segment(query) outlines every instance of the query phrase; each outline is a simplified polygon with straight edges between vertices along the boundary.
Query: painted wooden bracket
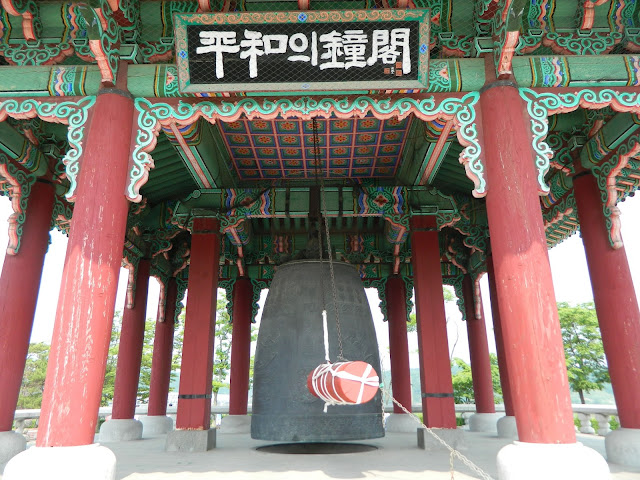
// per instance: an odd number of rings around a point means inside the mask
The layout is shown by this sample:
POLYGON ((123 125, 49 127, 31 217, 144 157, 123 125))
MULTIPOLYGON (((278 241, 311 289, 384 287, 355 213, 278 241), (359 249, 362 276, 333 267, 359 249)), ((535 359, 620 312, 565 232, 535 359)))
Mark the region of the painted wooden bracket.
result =
POLYGON ((527 0, 500 0, 498 7, 493 18, 494 56, 494 60, 497 78, 505 77, 513 74, 512 65, 512 60, 519 42, 523 15, 527 4, 527 0))
POLYGON ((121 31, 110 6, 109 0, 94 0, 90 4, 84 3, 78 5, 78 11, 82 14, 86 21, 90 52, 95 59, 100 70, 103 84, 110 86, 115 85, 115 81, 120 58, 119 51, 121 31))
POLYGON ((24 39, 28 41, 37 41, 41 31, 42 27, 39 16, 38 6, 34 0, 0 0, 0 4, 9 15, 18 17, 22 17, 22 27, 24 39))
POLYGON ((8 238, 7 255, 16 255, 19 251, 24 223, 26 219, 26 213, 30 191, 36 180, 36 176, 17 165, 5 155, 0 153, 0 189, 10 198, 13 211, 8 220, 9 225, 8 232, 8 238))

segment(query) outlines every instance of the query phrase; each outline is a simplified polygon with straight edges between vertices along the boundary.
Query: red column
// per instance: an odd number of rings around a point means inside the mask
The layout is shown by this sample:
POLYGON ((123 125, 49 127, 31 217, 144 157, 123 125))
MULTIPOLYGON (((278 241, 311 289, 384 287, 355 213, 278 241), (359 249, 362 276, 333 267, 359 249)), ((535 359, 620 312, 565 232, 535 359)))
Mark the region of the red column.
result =
POLYGON ((128 202, 124 194, 127 178, 134 110, 133 100, 128 93, 109 89, 103 91, 97 96, 89 126, 85 130, 84 154, 81 163, 73 217, 55 321, 37 440, 37 446, 74 446, 91 444, 94 438, 97 416, 101 398, 123 248, 128 208, 128 202))
POLYGON ((167 287, 167 294, 164 315, 164 322, 156 322, 151 374, 148 410, 148 416, 166 416, 171 370, 173 350, 175 313, 177 300, 177 286, 175 278, 170 278, 167 287))
POLYGON ((517 88, 498 83, 485 88, 480 97, 482 128, 484 132, 484 152, 488 193, 486 202, 504 343, 507 354, 515 414, 520 441, 535 443, 576 443, 565 360, 540 205, 531 133, 526 108, 517 88), (500 136, 494 132, 510 132, 500 136))
POLYGON ((573 179, 574 191, 583 242, 586 255, 596 310, 621 426, 625 428, 640 428, 640 313, 624 247, 613 249, 609 242, 600 196, 595 177, 588 174, 573 179))
POLYGON ((447 335, 438 236, 435 217, 415 216, 411 218, 411 231, 412 258, 417 315, 417 328, 420 363, 423 417, 426 426, 437 428, 456 428, 455 409, 447 335))
POLYGON ((125 308, 123 314, 121 335, 119 344, 114 391, 112 414, 112 419, 134 419, 141 364, 141 360, 144 338, 150 267, 150 261, 146 259, 140 259, 135 282, 135 303, 133 309, 125 308))
POLYGON ((475 315, 475 298, 473 281, 469 275, 465 275, 463 281, 463 294, 465 306, 468 337, 474 394, 476 409, 476 413, 495 413, 495 407, 491 369, 485 321, 483 314, 479 320, 475 315))
POLYGON ((249 278, 241 277, 236 280, 233 290, 233 308, 232 339, 230 373, 230 392, 229 415, 247 415, 247 410, 249 383, 251 328, 253 293, 253 287, 249 278))
POLYGON ((39 181, 32 188, 28 201, 20 248, 18 255, 6 255, 0 280, 0 354, 0 432, 11 430, 24 370, 36 306, 44 259, 48 246, 49 233, 54 202, 54 189, 51 184, 39 181))
POLYGON ((210 426, 210 418, 212 387, 213 350, 215 329, 220 240, 219 235, 219 223, 216 219, 196 218, 193 223, 188 289, 188 298, 186 313, 176 428, 191 430, 208 430, 210 426))
MULTIPOLYGON (((387 279, 386 286, 386 294, 388 318, 390 359, 391 363, 391 378, 393 395, 395 399, 411 412, 412 402, 407 330, 406 288, 403 279, 397 276, 392 276, 387 279)), ((399 414, 404 413, 395 403, 393 409, 394 413, 399 414)))
POLYGON ((500 314, 498 306, 498 301, 492 257, 488 255, 487 260, 487 268, 491 306, 492 317, 498 362, 502 393, 506 416, 514 416, 514 412, 508 372, 509 364, 506 358, 506 352, 503 339, 500 314))

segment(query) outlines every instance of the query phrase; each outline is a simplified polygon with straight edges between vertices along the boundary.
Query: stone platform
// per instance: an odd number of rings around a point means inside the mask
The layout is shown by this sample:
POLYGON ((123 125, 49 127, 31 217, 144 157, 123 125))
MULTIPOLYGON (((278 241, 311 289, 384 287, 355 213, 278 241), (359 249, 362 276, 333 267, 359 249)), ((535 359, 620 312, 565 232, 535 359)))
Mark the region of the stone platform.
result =
MULTIPOLYGON (((217 448, 203 453, 164 452, 165 436, 126 442, 103 444, 114 452, 117 458, 116 478, 120 480, 195 480, 217 478, 240 480, 307 480, 336 479, 343 480, 373 478, 379 479, 412 480, 450 479, 448 453, 444 451, 427 451, 417 448, 416 433, 388 433, 386 437, 369 441, 355 442, 378 447, 376 451, 342 454, 290 455, 261 452, 256 447, 272 444, 268 442, 251 440, 249 434, 223 434, 218 431, 217 448)), ((495 461, 498 450, 511 441, 484 433, 466 432, 466 448, 460 451, 495 479, 497 474, 495 461)), ((613 480, 640 480, 640 468, 636 469, 610 464, 613 480)), ((604 438, 591 435, 579 435, 577 440, 605 455, 604 438)), ((466 480, 478 477, 460 462, 455 460, 455 480, 466 480)))

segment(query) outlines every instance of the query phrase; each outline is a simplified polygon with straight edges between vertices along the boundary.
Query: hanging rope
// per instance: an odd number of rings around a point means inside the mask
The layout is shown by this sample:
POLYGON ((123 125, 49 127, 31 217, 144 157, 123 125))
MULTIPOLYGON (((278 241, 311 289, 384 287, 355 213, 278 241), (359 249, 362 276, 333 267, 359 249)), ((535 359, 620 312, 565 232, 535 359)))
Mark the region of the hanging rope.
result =
POLYGON ((327 318, 327 314, 326 310, 322 310, 323 328, 323 335, 325 354, 325 359, 328 365, 330 363, 329 342, 328 337, 327 318))
MULTIPOLYGON (((319 146, 317 119, 314 117, 312 120, 314 151, 314 157, 316 177, 320 184, 321 204, 322 211, 321 213, 320 224, 324 223, 327 247, 332 293, 339 352, 336 358, 340 361, 345 361, 343 354, 343 346, 338 307, 337 293, 332 254, 331 239, 329 225, 327 216, 326 197, 323 174, 319 174, 320 169, 319 146)), ((323 267, 322 234, 318 231, 318 236, 320 256, 321 272, 323 267)), ((324 289, 324 283, 322 281, 323 308, 325 304, 324 289)), ((328 163, 326 167, 328 173, 328 163)), ((325 327, 325 335, 326 333, 326 325, 325 327)))

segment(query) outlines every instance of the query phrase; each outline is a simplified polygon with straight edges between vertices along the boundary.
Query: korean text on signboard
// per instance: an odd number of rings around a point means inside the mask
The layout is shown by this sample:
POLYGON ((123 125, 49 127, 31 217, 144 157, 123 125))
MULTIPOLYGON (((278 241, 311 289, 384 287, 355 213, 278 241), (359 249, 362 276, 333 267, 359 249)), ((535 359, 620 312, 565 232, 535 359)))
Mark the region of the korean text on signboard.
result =
POLYGON ((426 88, 428 57, 428 23, 423 22, 425 11, 395 11, 383 16, 372 11, 283 13, 277 14, 220 14, 176 15, 179 77, 182 91, 234 91, 368 88, 426 88), (257 16, 269 17, 255 24, 257 16), (339 19, 345 15, 345 21, 326 21, 339 19), (212 25, 210 21, 213 16, 218 17, 212 25), (324 21, 313 21, 315 16, 324 21), (219 21, 226 17, 225 24, 219 21))

